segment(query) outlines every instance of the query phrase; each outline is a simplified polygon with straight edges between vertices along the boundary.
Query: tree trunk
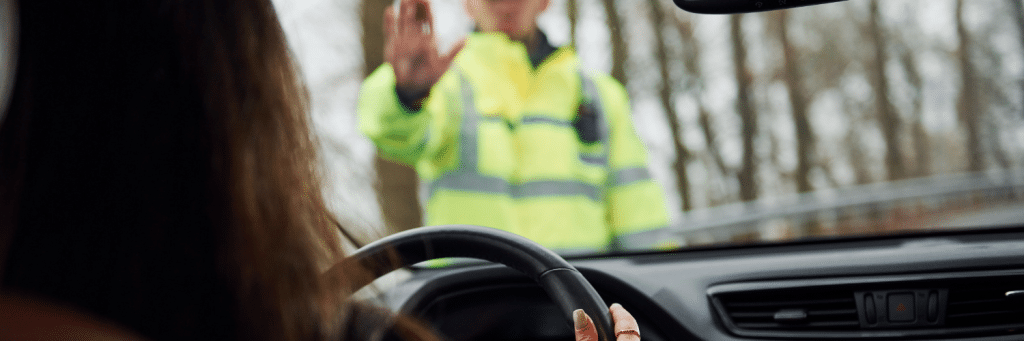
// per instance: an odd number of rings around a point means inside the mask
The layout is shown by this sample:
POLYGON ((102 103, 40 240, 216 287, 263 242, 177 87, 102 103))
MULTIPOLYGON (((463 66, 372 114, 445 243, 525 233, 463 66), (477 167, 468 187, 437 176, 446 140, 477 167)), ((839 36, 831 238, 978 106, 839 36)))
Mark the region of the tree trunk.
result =
MULTIPOLYGON (((406 166, 385 160, 378 156, 373 160, 378 182, 375 188, 387 232, 392 233, 422 226, 420 203, 417 196, 419 184, 416 172, 412 169, 406 166)), ((364 76, 368 75, 383 63, 384 36, 383 29, 383 14, 390 1, 382 0, 363 0, 361 7, 361 18, 363 30, 362 41, 364 57, 364 76)))
POLYGON ((737 85, 737 99, 736 106, 742 122, 741 132, 743 141, 743 156, 741 169, 737 174, 740 186, 740 197, 742 201, 750 201, 757 198, 756 161, 754 142, 758 129, 756 110, 750 90, 752 82, 752 76, 746 64, 747 52, 741 27, 743 15, 732 15, 730 19, 731 29, 731 38, 737 85))
POLYGON ((878 0, 872 0, 870 7, 870 24, 869 29, 875 53, 872 64, 871 78, 873 87, 879 127, 883 133, 887 148, 885 156, 885 161, 889 180, 897 180, 905 178, 906 173, 903 154, 900 143, 901 121, 889 97, 890 88, 886 74, 887 54, 887 43, 881 24, 880 12, 878 6, 878 0))
POLYGON ((374 163, 378 179, 378 183, 376 189, 379 202, 387 231, 390 234, 422 226, 421 209, 418 197, 419 181, 415 170, 407 166, 389 161, 377 156, 374 163))
POLYGON ((577 45, 577 40, 576 36, 578 23, 578 0, 567 0, 566 6, 566 10, 569 22, 570 27, 570 46, 575 49, 577 45))
MULTIPOLYGON (((1019 40, 1020 48, 1024 49, 1024 1, 1020 0, 1007 0, 1011 6, 1016 26, 1018 29, 1018 36, 1019 40)), ((1024 94, 1024 80, 1021 82, 1022 92, 1024 94)), ((1024 112, 1024 102, 1021 103, 1021 112, 1024 112)), ((1022 101, 1024 101, 1024 96, 1022 96, 1022 101)))
POLYGON ((779 11, 777 15, 779 36, 783 51, 785 74, 785 80, 788 90, 791 113, 795 128, 797 146, 798 164, 796 172, 797 192, 809 192, 813 190, 810 180, 810 173, 815 160, 815 139, 808 115, 807 108, 808 103, 800 71, 800 64, 798 53, 789 41, 788 32, 788 11, 779 11))
POLYGON ((956 26, 959 42, 958 57, 961 69, 961 90, 957 106, 959 118, 965 127, 967 135, 968 171, 975 172, 984 170, 984 156, 981 142, 980 127, 983 116, 978 104, 979 95, 976 86, 976 73, 970 59, 970 53, 973 46, 963 20, 963 0, 958 0, 956 7, 956 26))
POLYGON ((666 44, 664 35, 665 23, 665 12, 661 5, 661 0, 648 0, 651 10, 652 24, 654 29, 656 48, 656 57, 661 79, 659 90, 660 101, 669 123, 676 157, 673 167, 676 173, 678 190, 682 201, 682 210, 686 212, 692 209, 690 194, 690 186, 686 167, 691 155, 683 143, 683 133, 679 118, 675 110, 673 97, 674 92, 669 63, 668 48, 666 44))
POLYGON ((612 47, 612 65, 611 76, 620 82, 621 84, 626 85, 628 81, 626 74, 626 62, 628 58, 628 47, 623 34, 621 19, 614 0, 602 0, 605 11, 607 23, 610 32, 610 36, 612 47))
POLYGON ((687 71, 689 79, 683 81, 679 84, 687 84, 685 91, 698 94, 695 98, 699 112, 699 122, 708 150, 709 156, 722 174, 727 174, 729 170, 718 148, 717 137, 713 125, 712 115, 702 103, 699 94, 703 89, 701 63, 701 48, 700 43, 694 34, 692 21, 682 20, 679 16, 675 16, 675 24, 682 41, 683 48, 682 63, 687 71))
POLYGON ((368 75, 383 63, 384 40, 383 23, 383 14, 386 7, 390 5, 390 1, 384 0, 363 0, 361 7, 362 42, 364 59, 364 64, 363 75, 368 75))
POLYGON ((922 101, 923 78, 918 71, 917 64, 913 55, 909 50, 905 50, 905 52, 901 55, 900 60, 909 82, 914 95, 913 100, 913 121, 912 126, 913 132, 915 167, 912 174, 917 177, 923 177, 931 174, 931 164, 932 162, 930 137, 924 125, 924 117, 922 101))
POLYGON ((867 166, 870 162, 868 157, 864 151, 861 141, 857 138, 860 132, 857 128, 858 123, 852 122, 843 143, 846 148, 850 158, 850 163, 854 170, 855 180, 856 184, 863 185, 873 182, 870 172, 867 166))

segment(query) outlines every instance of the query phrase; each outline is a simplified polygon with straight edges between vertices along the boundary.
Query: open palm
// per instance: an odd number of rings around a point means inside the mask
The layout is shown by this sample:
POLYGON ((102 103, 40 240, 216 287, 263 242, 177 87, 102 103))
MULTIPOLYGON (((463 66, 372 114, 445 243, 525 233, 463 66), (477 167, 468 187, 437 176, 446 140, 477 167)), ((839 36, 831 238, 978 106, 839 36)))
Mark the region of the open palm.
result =
POLYGON ((462 41, 447 54, 441 55, 438 51, 429 0, 401 0, 397 14, 393 6, 387 7, 384 16, 384 30, 386 35, 385 50, 385 59, 394 69, 397 90, 421 99, 426 96, 431 88, 449 68, 454 58, 464 45, 462 41))

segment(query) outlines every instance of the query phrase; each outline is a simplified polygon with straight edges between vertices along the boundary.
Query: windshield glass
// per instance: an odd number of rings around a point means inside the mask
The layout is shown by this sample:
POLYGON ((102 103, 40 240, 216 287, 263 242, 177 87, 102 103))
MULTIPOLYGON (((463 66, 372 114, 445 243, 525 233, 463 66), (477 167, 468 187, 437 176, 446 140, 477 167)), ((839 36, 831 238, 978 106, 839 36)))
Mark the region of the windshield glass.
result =
POLYGON ((1021 0, 859 0, 773 12, 741 15, 697 15, 680 11, 669 0, 432 0, 385 20, 385 1, 280 0, 275 3, 311 93, 313 118, 322 140, 327 195, 340 219, 362 244, 397 231, 431 224, 477 224, 519 232, 565 254, 664 250, 712 244, 785 241, 811 237, 863 236, 907 231, 1021 226, 1024 216, 1024 33, 1021 0), (465 44, 449 67, 448 52, 465 44))

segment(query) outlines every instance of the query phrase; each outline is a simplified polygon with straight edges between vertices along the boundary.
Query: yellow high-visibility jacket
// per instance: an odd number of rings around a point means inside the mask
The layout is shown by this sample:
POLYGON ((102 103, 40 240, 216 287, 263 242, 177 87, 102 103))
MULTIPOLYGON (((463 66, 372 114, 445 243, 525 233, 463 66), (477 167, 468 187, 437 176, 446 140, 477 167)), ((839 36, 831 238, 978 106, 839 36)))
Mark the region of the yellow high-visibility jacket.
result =
POLYGON ((427 225, 468 224, 497 228, 522 235, 558 252, 569 253, 601 252, 613 248, 649 248, 654 241, 651 232, 667 226, 668 220, 662 190, 652 179, 646 167, 647 153, 631 122, 628 97, 622 85, 609 76, 580 72, 579 61, 572 49, 564 47, 553 52, 535 70, 523 45, 497 33, 473 33, 451 67, 433 88, 419 111, 412 112, 401 104, 396 94, 394 72, 387 64, 374 71, 363 83, 358 103, 359 129, 374 141, 383 157, 413 166, 429 189, 425 220, 427 225), (595 111, 599 139, 583 139, 575 127, 582 103, 595 111))

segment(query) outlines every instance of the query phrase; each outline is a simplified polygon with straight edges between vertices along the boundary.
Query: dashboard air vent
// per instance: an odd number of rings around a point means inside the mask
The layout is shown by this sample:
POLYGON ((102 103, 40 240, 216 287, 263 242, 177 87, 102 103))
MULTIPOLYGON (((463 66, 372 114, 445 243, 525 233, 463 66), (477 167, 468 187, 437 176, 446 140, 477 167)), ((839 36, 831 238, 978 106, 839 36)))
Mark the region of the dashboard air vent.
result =
POLYGON ((997 279, 976 280, 962 281, 951 286, 949 293, 949 300, 947 309, 946 326, 953 328, 1018 329, 1024 326, 1024 277, 1006 277, 997 279))
POLYGON ((723 294, 718 297, 720 307, 736 328, 751 330, 798 331, 830 331, 855 330, 860 327, 856 303, 852 292, 848 291, 812 290, 802 289, 800 290, 781 290, 723 294))
POLYGON ((721 284, 708 289, 709 298, 724 328, 736 336, 758 338, 822 340, 833 339, 968 338, 990 336, 1024 336, 1024 270, 993 270, 989 271, 820 279, 788 280, 721 284))

